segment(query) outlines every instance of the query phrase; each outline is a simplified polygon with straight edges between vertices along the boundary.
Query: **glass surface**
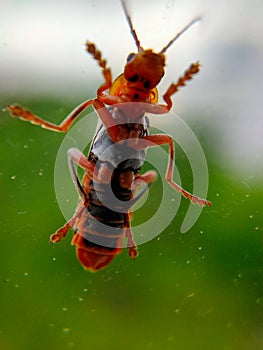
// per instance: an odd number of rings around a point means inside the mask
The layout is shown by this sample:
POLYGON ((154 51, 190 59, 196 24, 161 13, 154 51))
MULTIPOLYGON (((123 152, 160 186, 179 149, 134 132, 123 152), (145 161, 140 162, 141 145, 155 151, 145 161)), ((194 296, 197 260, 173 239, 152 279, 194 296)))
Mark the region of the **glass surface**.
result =
MULTIPOLYGON (((209 170, 209 197, 214 207, 204 209, 199 219, 187 233, 179 233, 189 204, 185 199, 181 199, 181 205, 175 218, 158 237, 140 246, 138 259, 132 262, 125 249, 106 269, 94 274, 84 271, 75 256, 75 248, 71 246, 72 231, 57 245, 49 245, 49 236, 65 222, 58 205, 54 187, 54 167, 58 150, 65 136, 12 118, 0 110, 0 251, 0 348, 6 350, 39 349, 155 349, 254 350, 263 349, 263 282, 262 197, 263 193, 262 160, 262 102, 260 85, 262 78, 262 48, 259 16, 263 3, 239 1, 217 4, 205 1, 199 3, 188 1, 189 14, 182 2, 157 2, 163 5, 161 14, 152 6, 142 28, 142 23, 148 11, 138 2, 129 3, 142 43, 157 49, 168 42, 174 32, 175 15, 185 16, 182 26, 203 11, 205 15, 200 29, 197 25, 166 53, 168 62, 164 84, 160 87, 160 97, 171 82, 176 80, 193 61, 200 59, 202 66, 201 74, 173 97, 174 110, 192 129, 204 150, 209 170), (155 19, 164 16, 158 23, 151 19, 154 13, 155 19)), ((53 11, 51 2, 42 3, 39 8, 32 2, 5 1, 1 4, 4 30, 0 45, 1 92, 0 109, 11 103, 19 103, 42 117, 57 124, 76 106, 85 99, 94 97, 102 78, 99 67, 84 51, 83 43, 87 37, 97 43, 106 58, 111 55, 110 64, 116 77, 122 70, 126 57, 134 48, 119 2, 115 0, 109 8, 95 2, 78 2, 73 6, 63 0, 63 11, 53 11), (59 56, 54 41, 68 50, 59 56), (118 35, 125 35, 124 43, 119 39, 118 35), (108 27, 103 35, 100 26, 108 27), (34 18, 34 22, 29 26, 29 18, 34 18), (74 58, 80 56, 80 62, 74 62, 74 58), (88 17, 94 18, 89 26, 88 17), (49 21, 44 13, 50 13, 49 21), (120 27, 123 32, 115 32, 120 27)), ((158 203, 162 194, 162 181, 159 173, 158 181, 152 185, 148 198, 149 202, 132 223, 140 223, 151 214, 154 203, 158 203)), ((192 185, 191 169, 183 151, 176 147, 176 163, 183 186, 191 191, 192 185)))

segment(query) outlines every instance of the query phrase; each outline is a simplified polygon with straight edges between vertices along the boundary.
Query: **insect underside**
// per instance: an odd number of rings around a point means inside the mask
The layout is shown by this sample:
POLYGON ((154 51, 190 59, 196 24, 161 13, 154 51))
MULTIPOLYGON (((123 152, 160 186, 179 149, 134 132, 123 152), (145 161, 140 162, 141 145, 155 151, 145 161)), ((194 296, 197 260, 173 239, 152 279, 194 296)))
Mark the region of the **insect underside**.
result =
POLYGON ((96 98, 85 101, 77 107, 58 125, 46 121, 17 105, 9 105, 7 109, 11 115, 53 131, 66 132, 78 116, 92 104, 101 122, 101 126, 95 136, 87 157, 75 148, 68 149, 69 168, 80 199, 74 215, 67 223, 50 237, 51 242, 57 243, 65 236, 71 227, 74 231, 72 244, 76 246, 77 258, 86 270, 97 271, 107 266, 117 254, 121 253, 124 245, 128 247, 129 256, 134 260, 138 254, 132 234, 130 223, 132 218, 132 207, 156 179, 156 173, 151 170, 141 175, 141 169, 145 160, 147 148, 167 144, 169 151, 168 163, 165 177, 171 187, 193 203, 202 206, 211 206, 211 202, 193 195, 182 188, 173 181, 174 157, 174 146, 172 138, 165 134, 149 135, 149 122, 146 114, 165 114, 173 107, 171 97, 190 80, 199 72, 199 63, 193 63, 178 80, 176 84, 171 84, 163 96, 164 104, 158 104, 158 93, 156 87, 164 74, 165 58, 165 52, 182 33, 199 19, 193 20, 166 45, 158 54, 149 49, 142 49, 124 2, 122 3, 126 18, 138 51, 129 55, 123 73, 112 82, 111 72, 101 54, 94 44, 86 41, 86 49, 98 63, 102 70, 104 82, 98 89, 96 98), (85 172, 82 181, 78 178, 76 166, 83 168, 85 172))

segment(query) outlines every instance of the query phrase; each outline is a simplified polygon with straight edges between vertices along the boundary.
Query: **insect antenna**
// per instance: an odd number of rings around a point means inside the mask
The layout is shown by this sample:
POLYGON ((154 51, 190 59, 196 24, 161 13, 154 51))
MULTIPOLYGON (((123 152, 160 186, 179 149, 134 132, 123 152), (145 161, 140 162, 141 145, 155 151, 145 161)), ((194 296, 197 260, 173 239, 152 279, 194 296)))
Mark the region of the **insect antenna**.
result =
POLYGON ((137 35, 132 23, 131 18, 129 14, 124 0, 121 0, 121 2, 125 15, 126 18, 131 32, 132 36, 133 37, 138 50, 138 52, 142 51, 143 49, 140 44, 140 42, 137 35))
POLYGON ((197 17, 184 27, 180 32, 176 34, 174 38, 172 38, 164 48, 158 53, 163 54, 164 54, 169 47, 186 31, 194 24, 202 19, 200 18, 202 17, 197 17))

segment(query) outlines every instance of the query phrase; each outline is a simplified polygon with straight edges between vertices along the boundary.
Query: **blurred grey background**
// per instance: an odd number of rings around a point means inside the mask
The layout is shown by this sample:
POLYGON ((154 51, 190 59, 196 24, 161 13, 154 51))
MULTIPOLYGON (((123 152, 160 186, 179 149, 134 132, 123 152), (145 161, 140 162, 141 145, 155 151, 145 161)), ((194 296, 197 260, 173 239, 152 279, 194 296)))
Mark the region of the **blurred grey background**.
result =
MULTIPOLYGON (((215 2, 205 0, 171 1, 144 1, 133 0, 126 1, 135 27, 143 47, 152 48, 158 51, 186 24, 195 17, 202 16, 202 21, 191 28, 167 51, 167 61, 166 74, 159 88, 161 96, 169 84, 175 81, 192 62, 200 60, 202 67, 201 72, 187 88, 181 90, 173 99, 174 103, 173 111, 181 116, 185 121, 195 123, 195 132, 206 127, 208 139, 211 131, 210 145, 214 148, 215 158, 224 162, 226 167, 234 172, 239 180, 245 182, 252 177, 259 181, 263 170, 263 141, 262 134, 263 128, 261 88, 263 75, 262 62, 263 57, 262 24, 263 2, 258 0, 249 1, 239 0, 215 2), (195 119, 198 111, 202 113, 204 119, 195 119)), ((136 49, 120 4, 118 0, 104 1, 59 1, 55 3, 51 1, 10 1, 0 2, 1 21, 0 28, 0 99, 8 97, 8 103, 18 102, 28 95, 38 98, 42 96, 62 97, 69 101, 79 99, 80 102, 95 95, 94 87, 102 84, 102 75, 96 63, 85 51, 84 45, 86 38, 95 43, 102 52, 112 70, 115 77, 122 72, 128 53, 136 49)))

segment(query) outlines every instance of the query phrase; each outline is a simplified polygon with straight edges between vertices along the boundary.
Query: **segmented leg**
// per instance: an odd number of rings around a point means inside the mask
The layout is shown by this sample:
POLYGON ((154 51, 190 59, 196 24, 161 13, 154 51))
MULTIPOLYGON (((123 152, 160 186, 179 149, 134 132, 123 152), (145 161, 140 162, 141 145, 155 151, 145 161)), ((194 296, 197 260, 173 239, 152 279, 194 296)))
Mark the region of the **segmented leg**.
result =
POLYGON ((74 183, 78 191, 79 195, 85 205, 87 201, 87 198, 86 193, 84 190, 82 185, 81 184, 76 171, 75 164, 76 164, 85 170, 85 176, 88 176, 89 179, 92 179, 94 170, 95 168, 95 164, 87 159, 83 154, 82 152, 75 148, 70 148, 67 153, 68 155, 68 161, 71 174, 74 183))
POLYGON ((78 217, 80 217, 83 211, 86 210, 87 200, 86 192, 81 184, 79 179, 75 167, 75 163, 81 167, 85 170, 85 177, 92 178, 93 173, 94 169, 94 164, 87 159, 80 151, 74 148, 68 149, 68 156, 69 166, 73 181, 78 191, 80 197, 82 201, 79 204, 74 215, 64 226, 59 229, 53 234, 52 234, 50 238, 50 242, 57 243, 64 237, 65 237, 69 229, 73 227, 78 217))
POLYGON ((97 95, 100 96, 105 90, 109 89, 112 85, 112 76, 110 68, 109 69, 106 65, 106 61, 107 60, 103 59, 102 60, 101 51, 96 48, 95 44, 88 41, 86 41, 86 48, 87 52, 91 54, 96 61, 97 61, 99 65, 102 69, 102 71, 104 78, 105 82, 97 91, 97 95))
POLYGON ((132 213, 128 213, 126 214, 125 215, 125 222, 126 220, 125 227, 125 235, 127 238, 127 247, 129 248, 128 253, 129 256, 134 260, 136 259, 139 253, 138 253, 136 244, 134 240, 130 225, 131 217, 132 217, 132 213))
POLYGON ((146 174, 138 175, 137 175, 134 181, 133 186, 133 190, 136 191, 137 187, 139 187, 141 184, 141 182, 146 183, 148 187, 155 181, 157 177, 157 173, 155 171, 151 170, 150 170, 145 173, 146 174))
POLYGON ((57 230, 55 233, 50 236, 50 243, 56 243, 60 242, 60 240, 66 236, 68 231, 71 227, 71 220, 67 222, 64 226, 57 230))
POLYGON ((73 217, 63 226, 50 236, 50 243, 56 243, 60 242, 60 240, 66 236, 69 229, 74 226, 76 219, 82 214, 83 210, 86 210, 85 206, 81 203, 80 203, 76 210, 76 211, 73 217))
POLYGON ((139 148, 145 148, 158 145, 169 144, 169 160, 165 177, 171 187, 175 190, 183 195, 184 197, 189 199, 193 204, 197 204, 200 206, 204 206, 206 205, 211 206, 212 204, 209 200, 203 199, 196 196, 190 193, 185 190, 180 186, 173 181, 174 161, 174 144, 172 139, 169 135, 161 134, 152 135, 146 136, 142 139, 140 141, 137 145, 134 145, 134 147, 139 148))
MULTIPOLYGON (((43 119, 35 115, 34 114, 18 105, 8 105, 5 111, 9 111, 13 117, 17 117, 22 119, 22 120, 31 122, 33 124, 39 125, 44 128, 54 131, 59 132, 66 132, 70 128, 72 124, 79 115, 81 113, 89 106, 93 104, 95 109, 98 110, 102 108, 105 109, 105 105, 98 100, 88 100, 85 101, 77 107, 64 119, 60 125, 57 125, 43 119)), ((93 58, 97 61, 102 70, 105 82, 97 91, 97 95, 98 97, 102 96, 103 92, 111 87, 112 83, 112 77, 110 68, 106 67, 106 60, 101 58, 101 52, 97 49, 93 43, 87 42, 86 45, 87 51, 92 54, 93 58)), ((111 123, 113 119, 109 114, 105 116, 106 113, 101 112, 103 123, 105 120, 105 126, 112 125, 116 123, 111 123)), ((113 128, 112 134, 114 139, 117 139, 117 129, 113 128)))
MULTIPOLYGON (((129 246, 129 256, 133 259, 135 259, 138 255, 136 244, 134 240, 130 225, 130 222, 132 218, 132 212, 129 212, 126 216, 126 230, 125 234, 128 240, 127 245, 128 248, 129 246)), ((145 173, 146 174, 136 176, 136 177, 132 186, 134 193, 141 186, 142 182, 148 187, 156 180, 157 175, 155 171, 149 171, 145 173)), ((134 198, 134 203, 141 197, 141 193, 144 193, 144 189, 138 196, 134 198)))
POLYGON ((120 138, 119 133, 119 127, 120 126, 116 125, 116 122, 112 115, 109 111, 105 106, 105 104, 98 99, 94 99, 93 106, 97 112, 102 122, 106 128, 109 135, 109 136, 113 142, 117 142, 120 138))
POLYGON ((31 122, 33 124, 39 125, 44 128, 54 131, 59 132, 67 132, 67 131, 70 127, 74 121, 79 115, 82 112, 89 106, 93 104, 93 100, 87 100, 74 109, 62 122, 60 125, 56 125, 50 122, 46 121, 41 118, 37 116, 17 105, 12 106, 8 105, 5 111, 9 111, 13 117, 17 117, 22 119, 22 120, 31 122))
POLYGON ((185 86, 186 82, 187 81, 192 80, 193 76, 194 75, 198 73, 200 69, 200 64, 201 63, 197 62, 192 64, 191 65, 185 72, 183 76, 179 78, 176 84, 171 84, 164 95, 163 98, 167 105, 169 111, 171 109, 172 105, 172 103, 171 96, 177 92, 179 88, 185 86))

